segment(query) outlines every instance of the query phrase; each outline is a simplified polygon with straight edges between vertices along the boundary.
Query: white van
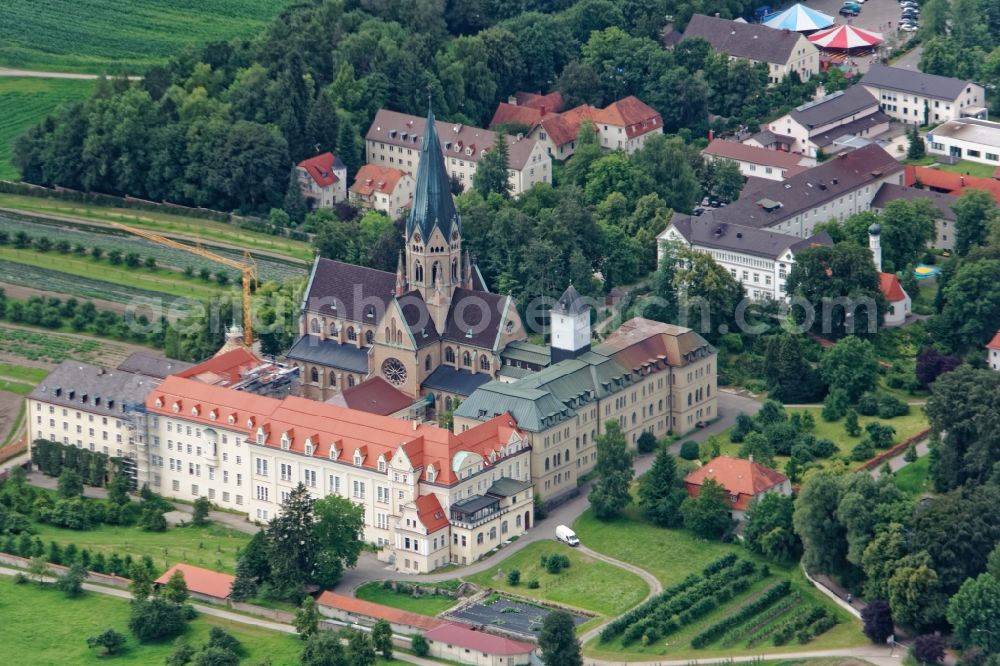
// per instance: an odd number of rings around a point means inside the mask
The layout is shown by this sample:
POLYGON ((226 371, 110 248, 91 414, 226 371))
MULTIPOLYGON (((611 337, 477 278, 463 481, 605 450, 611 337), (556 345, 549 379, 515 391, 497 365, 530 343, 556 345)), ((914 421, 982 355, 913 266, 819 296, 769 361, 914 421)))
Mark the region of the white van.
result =
POLYGON ((572 547, 577 547, 580 543, 580 541, 573 530, 564 525, 558 525, 555 534, 557 540, 561 541, 572 547))

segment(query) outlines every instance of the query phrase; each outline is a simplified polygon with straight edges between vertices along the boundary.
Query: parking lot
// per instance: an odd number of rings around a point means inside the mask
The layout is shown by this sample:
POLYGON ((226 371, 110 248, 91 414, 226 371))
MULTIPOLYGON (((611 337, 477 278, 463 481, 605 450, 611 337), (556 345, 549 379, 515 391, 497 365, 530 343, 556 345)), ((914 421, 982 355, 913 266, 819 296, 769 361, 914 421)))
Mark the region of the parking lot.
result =
MULTIPOLYGON (((887 45, 895 51, 910 35, 898 30, 901 9, 898 0, 868 0, 861 5, 861 11, 858 17, 841 17, 838 12, 843 5, 843 0, 809 0, 805 4, 810 8, 833 16, 838 24, 849 24, 859 28, 882 33, 887 45)), ((901 61, 892 63, 897 67, 916 69, 916 64, 919 60, 919 51, 906 55, 901 61)), ((870 58, 856 58, 853 67, 863 73, 867 70, 871 63, 870 58)))

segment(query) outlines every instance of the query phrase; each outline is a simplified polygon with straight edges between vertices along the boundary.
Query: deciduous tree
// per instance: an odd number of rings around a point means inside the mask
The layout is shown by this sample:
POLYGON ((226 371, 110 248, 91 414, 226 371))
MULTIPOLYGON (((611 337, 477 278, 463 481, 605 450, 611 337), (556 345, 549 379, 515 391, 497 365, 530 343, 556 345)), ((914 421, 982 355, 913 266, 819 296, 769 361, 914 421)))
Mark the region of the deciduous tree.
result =
POLYGON ((306 640, 318 630, 318 625, 320 617, 314 597, 307 595, 303 600, 296 612, 294 617, 293 624, 301 639, 306 640))
POLYGON ((582 666, 581 647, 575 633, 575 628, 572 617, 564 611, 557 610, 550 613, 545 617, 538 640, 544 663, 548 666, 582 666))
POLYGON ((706 478, 700 487, 696 497, 689 497, 684 500, 680 509, 684 522, 684 527, 700 537, 708 539, 719 539, 731 527, 732 522, 728 491, 714 479, 706 478))
POLYGON ((113 655, 122 649, 125 645, 127 641, 126 636, 111 628, 109 628, 97 635, 87 638, 87 644, 89 648, 99 647, 104 649, 104 655, 113 655))
POLYGON ((874 390, 878 376, 878 361, 871 343, 853 336, 849 336, 839 341, 833 348, 825 351, 820 363, 820 373, 832 390, 840 389, 845 392, 851 404, 856 402, 863 392, 874 390))
POLYGON ((1000 652, 1000 582, 990 574, 984 573, 974 578, 967 579, 948 603, 947 618, 954 630, 955 636, 964 646, 978 646, 991 653, 1000 652))

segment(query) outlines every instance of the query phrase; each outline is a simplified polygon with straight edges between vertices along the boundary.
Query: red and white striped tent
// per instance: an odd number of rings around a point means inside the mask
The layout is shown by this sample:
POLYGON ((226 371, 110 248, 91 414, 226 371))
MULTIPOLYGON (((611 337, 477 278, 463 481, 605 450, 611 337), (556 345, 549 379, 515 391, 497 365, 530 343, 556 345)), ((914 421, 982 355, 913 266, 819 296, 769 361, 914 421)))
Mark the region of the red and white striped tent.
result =
POLYGON ((824 49, 834 49, 845 50, 859 48, 869 48, 880 44, 883 40, 882 34, 853 27, 849 25, 842 25, 818 32, 808 37, 809 41, 818 47, 824 49))

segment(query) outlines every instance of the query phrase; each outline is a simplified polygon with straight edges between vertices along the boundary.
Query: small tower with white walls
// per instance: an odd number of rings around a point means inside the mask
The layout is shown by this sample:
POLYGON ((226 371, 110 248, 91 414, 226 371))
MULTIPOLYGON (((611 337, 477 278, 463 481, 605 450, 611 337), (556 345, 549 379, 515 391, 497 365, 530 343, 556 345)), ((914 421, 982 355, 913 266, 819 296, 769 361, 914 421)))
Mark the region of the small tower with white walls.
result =
POLYGON ((589 350, 591 337, 590 306, 571 284, 564 292, 550 312, 551 340, 551 362, 556 363, 563 360, 575 358, 589 350))
POLYGON ((874 223, 868 228, 869 236, 869 247, 872 253, 875 267, 878 272, 882 272, 882 256, 880 238, 881 229, 879 223, 874 223))

